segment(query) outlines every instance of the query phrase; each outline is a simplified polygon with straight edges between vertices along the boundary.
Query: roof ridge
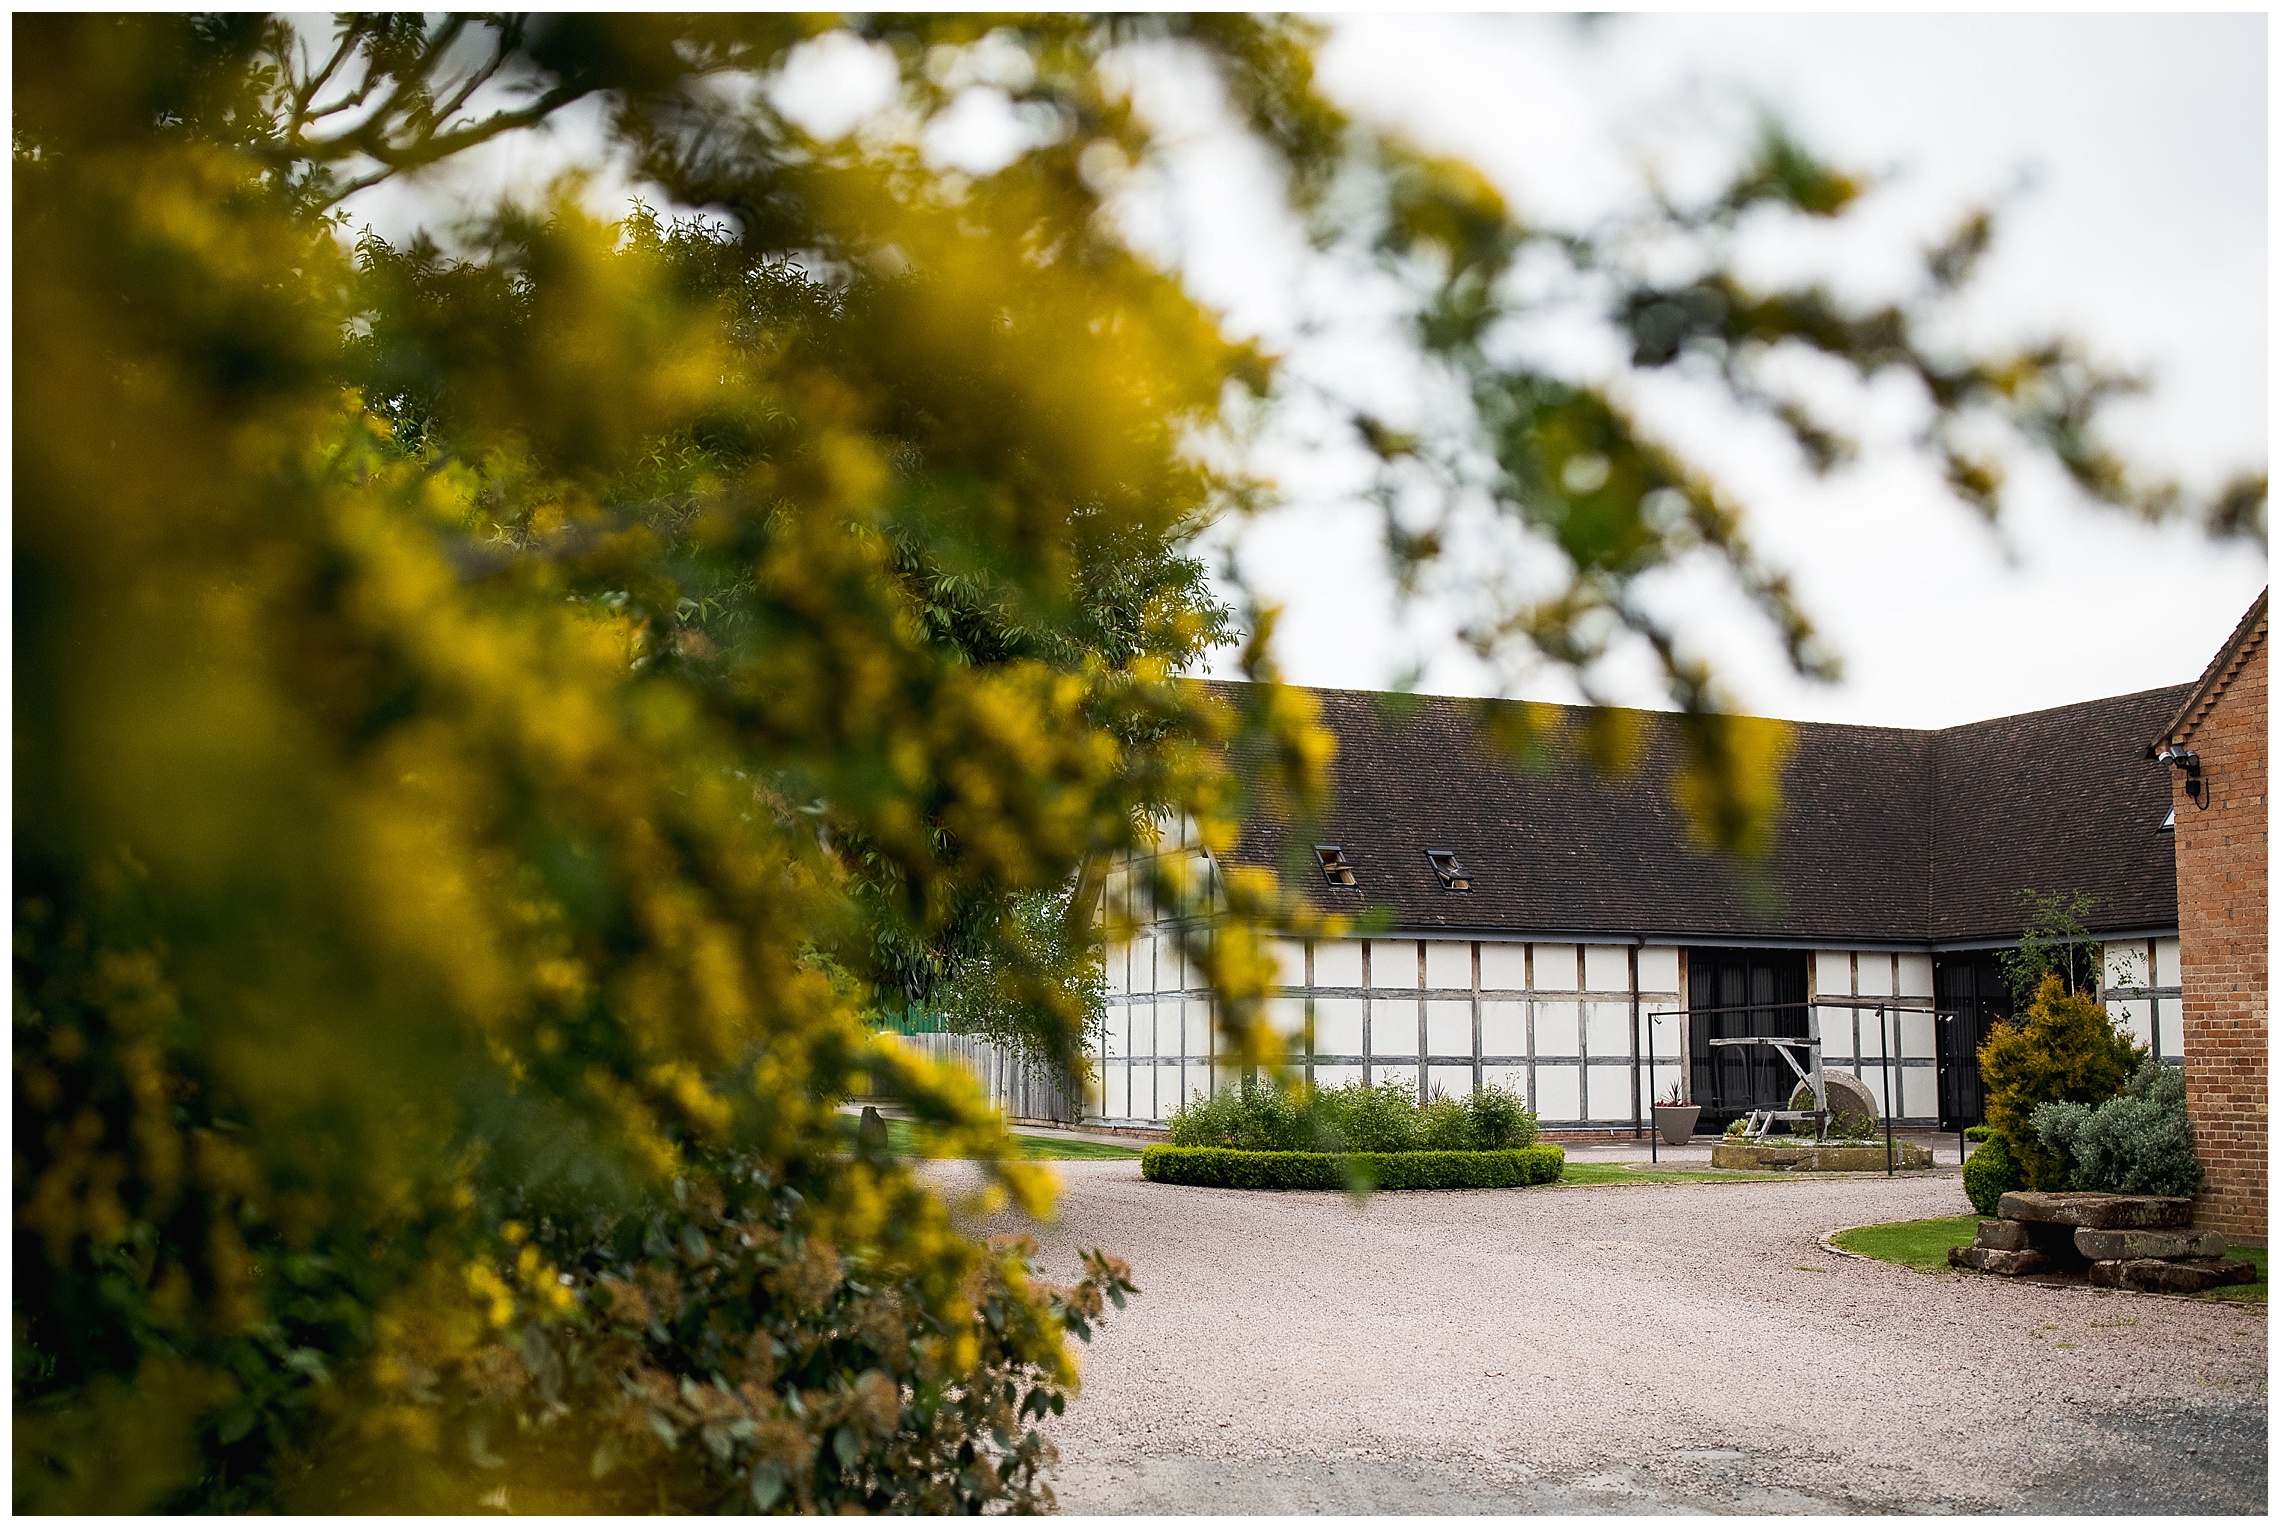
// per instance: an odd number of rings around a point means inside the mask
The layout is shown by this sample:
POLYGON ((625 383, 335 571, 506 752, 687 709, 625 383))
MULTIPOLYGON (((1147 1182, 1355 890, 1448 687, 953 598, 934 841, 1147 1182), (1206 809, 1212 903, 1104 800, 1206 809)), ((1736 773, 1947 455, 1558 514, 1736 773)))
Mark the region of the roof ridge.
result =
POLYGON ((2269 586, 2254 600, 2196 682, 2181 707, 2158 738, 2149 743, 2149 752, 2160 743, 2184 742, 2253 651, 2257 641, 2267 633, 2269 586))

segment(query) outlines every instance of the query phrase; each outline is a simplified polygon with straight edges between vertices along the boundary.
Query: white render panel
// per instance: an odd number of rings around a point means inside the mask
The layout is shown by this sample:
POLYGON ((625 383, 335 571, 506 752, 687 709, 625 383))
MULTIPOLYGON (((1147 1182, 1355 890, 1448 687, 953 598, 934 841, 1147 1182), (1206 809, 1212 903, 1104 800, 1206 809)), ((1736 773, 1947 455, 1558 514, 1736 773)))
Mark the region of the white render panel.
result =
MULTIPOLYGON (((2181 986, 2181 951, 2180 940, 2176 938, 2164 938, 2154 941, 2154 984, 2164 986, 2181 986)), ((2165 1048, 2164 1054, 2170 1054, 2165 1048)))
POLYGON ((1305 1020, 1305 1000, 1297 997, 1268 998, 1264 1006, 1266 1022, 1273 1032, 1285 1038, 1302 1033, 1305 1020))
POLYGON ((1305 969, 1305 947, 1302 941, 1270 937, 1265 943, 1265 953, 1275 972, 1274 984, 1286 987, 1302 987, 1306 985, 1305 969))
POLYGON ((1933 1014, 1926 1012, 1902 1012, 1898 1017, 1898 1036, 1899 1054, 1904 1057, 1920 1059, 1934 1059, 1937 1055, 1937 1024, 1933 1014))
POLYGON ((1571 944, 1536 944, 1534 948, 1535 991, 1576 991, 1576 961, 1575 946, 1571 944))
POLYGON ((1106 1118, 1129 1118, 1127 1064, 1120 1061, 1110 1061, 1103 1064, 1102 1100, 1101 1113, 1106 1118))
POLYGON ((2106 1006, 2115 1023, 2137 1043, 2150 1046, 2152 1039, 2152 1000, 2136 999, 2132 1000, 2109 1000, 2106 1006))
POLYGON ((1474 1092, 1471 1067, 1430 1066, 1426 1080, 1428 1097, 1437 1090, 1451 1099, 1464 1099, 1474 1092))
POLYGON ((1483 999, 1482 1004, 1482 1037, 1483 1055, 1526 1055, 1527 1048, 1526 1002, 1512 999, 1483 999))
POLYGON ((1903 996, 1927 999, 1932 996, 1932 963, 1930 955, 1904 953, 1899 956, 1900 991, 1903 996))
POLYGON ((1390 1081, 1398 1083, 1413 1093, 1417 1087, 1418 1069, 1414 1062, 1388 1065, 1373 1065, 1374 1081, 1381 1083, 1390 1081))
POLYGON ((1647 1068, 1644 1074, 1649 1088, 1648 1104, 1669 1097, 1674 1084, 1678 1087, 1683 1098, 1685 1086, 1684 1068, 1674 1064, 1658 1064, 1647 1068))
POLYGON ((1816 1032, 1823 1041, 1822 1054, 1824 1066, 1832 1066, 1840 1062, 1850 1062, 1854 1053, 1854 1016, 1850 1009, 1820 1008, 1815 1010, 1816 1032))
POLYGON ((1370 985, 1374 988, 1415 990, 1418 985, 1417 942, 1410 940, 1377 940, 1370 942, 1370 985))
POLYGON ((1314 946, 1314 985, 1318 987, 1337 987, 1358 988, 1363 985, 1362 943, 1358 941, 1319 941, 1314 946))
POLYGON ((1108 1008, 1104 1028, 1104 1055, 1110 1059, 1121 1059, 1129 1055, 1129 1035, 1130 1009, 1122 1005, 1108 1008))
POLYGON ((1580 1054, 1578 1004, 1571 1002, 1539 1002, 1536 1007, 1535 1030, 1535 1055, 1573 1057, 1580 1054))
POLYGON ((2150 940, 2108 942, 2104 947, 2103 984, 2108 987, 2153 985, 2150 975, 2151 965, 2150 940))
POLYGON ((2175 1062, 2182 1054, 2182 1004, 2178 998, 2159 999, 2156 1020, 2159 1039, 2158 1054, 2166 1061, 2175 1062))
POLYGON ((1183 1084, 1183 1068, 1179 1065, 1159 1065, 1157 1072, 1157 1108, 1155 1117, 1161 1119, 1168 1118, 1186 1099, 1187 1094, 1183 1084))
POLYGON ((1212 1050, 1212 1006, 1205 1002, 1188 1002, 1184 1009, 1185 1051, 1190 1059, 1208 1058, 1212 1050))
POLYGON ((1665 946, 1645 946, 1639 951, 1639 984, 1641 992, 1674 998, 1678 995, 1680 983, 1680 965, 1678 948, 1665 946))
POLYGON ((1435 989, 1470 989, 1472 985, 1472 948, 1469 942, 1435 940, 1426 942, 1426 986, 1435 989))
POLYGON ((1628 952, 1624 946, 1589 945, 1585 952, 1585 990, 1603 992, 1630 991, 1628 952))
POLYGON ((1684 1022, 1682 1018, 1666 1017, 1658 1021, 1642 1012, 1641 1023, 1641 1042, 1644 1053, 1650 1057, 1674 1061, 1684 1056, 1684 1022))
POLYGON ((1935 1118, 1938 1113, 1936 1068, 1910 1067, 1896 1074, 1894 1079, 1900 1118, 1935 1118))
POLYGON ((1318 1054, 1359 1056, 1363 1053, 1363 1029, 1365 1000, 1358 998, 1315 998, 1314 1003, 1315 1049, 1318 1054))
POLYGON ((1524 1066, 1492 1065, 1483 1068, 1483 1086, 1488 1087, 1502 1087, 1526 1100, 1528 1091, 1527 1084, 1527 1070, 1524 1066))
POLYGON ((1593 1057, 1627 1056, 1632 1053, 1628 1003, 1607 1001, 1589 1001, 1584 1004, 1586 1053, 1593 1057))
POLYGON ((1812 995, 1845 996, 1851 993, 1851 955, 1847 951, 1817 950, 1811 953, 1812 995))
POLYGON ((1629 1066, 1592 1065, 1589 1069, 1588 1119, 1628 1119, 1634 1116, 1629 1066))
POLYGON ((1136 1063, 1130 1066, 1130 1117, 1138 1119, 1152 1119, 1158 1117, 1155 1110, 1155 1080, 1158 1068, 1136 1063))
POLYGON ((1884 1032, 1890 1021, 1890 1012, 1880 1016, 1875 1009, 1859 1010, 1859 1058, 1864 1065, 1876 1062, 1886 1054, 1884 1032))
POLYGON ((1361 1081, 1363 1069, 1358 1065, 1318 1065, 1313 1070, 1314 1085, 1319 1089, 1334 1088, 1361 1081))
POLYGON ((1481 986, 1488 990, 1527 990, 1526 957, 1527 948, 1524 944, 1483 941, 1480 949, 1481 971, 1481 986))
POLYGON ((1418 1028, 1416 1000, 1380 1000, 1370 1001, 1370 1043, 1372 1056, 1413 1057, 1417 1054, 1418 1028))
POLYGON ((1863 997, 1894 996, 1892 976, 1893 956, 1887 952, 1859 952, 1857 960, 1858 994, 1863 997))
POLYGON ((1428 999, 1426 1003, 1426 1036, 1427 1054, 1435 1056, 1473 1056, 1472 1007, 1470 1000, 1428 999))
POLYGON ((1132 1010, 1132 1033, 1131 1056, 1135 1061, 1157 1055, 1156 1040, 1156 1006, 1152 1003, 1135 1004, 1132 1010))
POLYGON ((1572 1122, 1581 1118, 1580 1069, 1572 1065, 1552 1065, 1538 1064, 1535 1069, 1535 1090, 1530 1104, 1542 1121, 1549 1123, 1572 1122))
POLYGON ((1130 946, 1125 944, 1113 944, 1106 949, 1105 960, 1106 991, 1114 995, 1129 992, 1130 946))

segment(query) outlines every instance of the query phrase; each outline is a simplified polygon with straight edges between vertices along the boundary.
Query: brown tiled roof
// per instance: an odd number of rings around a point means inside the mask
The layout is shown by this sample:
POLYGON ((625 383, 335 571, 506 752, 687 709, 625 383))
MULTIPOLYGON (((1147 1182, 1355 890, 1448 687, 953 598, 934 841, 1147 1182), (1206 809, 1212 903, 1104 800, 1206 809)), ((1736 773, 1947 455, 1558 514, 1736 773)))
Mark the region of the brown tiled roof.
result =
POLYGON ((1339 744, 1335 797, 1326 821, 1311 829, 1254 823, 1237 852, 1240 860, 1274 866, 1329 908, 1378 911, 1402 930, 1545 935, 1590 933, 1684 939, 1930 943, 2016 935, 2020 888, 2087 891, 2100 900, 2092 925, 2111 930, 2176 926, 2172 836, 2156 832, 2169 802, 2165 769, 2145 758, 2143 740, 2186 692, 2180 686, 1939 731, 1796 722, 1795 744, 1783 769, 1784 813, 1770 854, 1745 866, 1699 847, 1669 790, 1682 751, 1675 716, 1641 711, 1637 766, 1612 777, 1584 762, 1571 742, 1555 744, 1548 768, 1525 772, 1483 742, 1479 718, 1500 703, 1329 690, 1312 691, 1339 744), (1357 872, 1353 891, 1327 887, 1313 864, 1312 844, 1338 843, 1357 872), (1470 893, 1444 891, 1424 851, 1452 848, 1473 876, 1470 893))
POLYGON ((2268 588, 2251 604, 2231 634, 2187 694, 2185 700, 2149 746, 2184 743, 2236 673, 2266 636, 2268 625, 2268 588))

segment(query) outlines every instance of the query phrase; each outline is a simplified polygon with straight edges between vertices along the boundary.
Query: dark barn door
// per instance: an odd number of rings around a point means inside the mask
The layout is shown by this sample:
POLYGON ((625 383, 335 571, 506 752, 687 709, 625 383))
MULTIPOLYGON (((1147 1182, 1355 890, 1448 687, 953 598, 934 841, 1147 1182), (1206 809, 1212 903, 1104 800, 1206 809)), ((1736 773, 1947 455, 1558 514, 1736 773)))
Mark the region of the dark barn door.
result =
POLYGON ((1710 1047, 1709 1040, 1759 1035, 1801 1037, 1810 1033, 1803 951, 1697 949, 1689 952, 1688 1007, 1694 1101, 1703 1107, 1702 1125, 1716 1131, 1754 1108, 1781 1107, 1795 1086, 1795 1075, 1771 1047, 1710 1047))
POLYGON ((1984 1121, 1984 1092, 1976 1054, 1994 1025, 2010 1016, 2011 996, 1993 951, 1971 951, 1934 956, 1935 1003, 1942 1012, 1956 1015, 1938 1022, 1938 1079, 1941 1128, 1958 1129, 1984 1121))

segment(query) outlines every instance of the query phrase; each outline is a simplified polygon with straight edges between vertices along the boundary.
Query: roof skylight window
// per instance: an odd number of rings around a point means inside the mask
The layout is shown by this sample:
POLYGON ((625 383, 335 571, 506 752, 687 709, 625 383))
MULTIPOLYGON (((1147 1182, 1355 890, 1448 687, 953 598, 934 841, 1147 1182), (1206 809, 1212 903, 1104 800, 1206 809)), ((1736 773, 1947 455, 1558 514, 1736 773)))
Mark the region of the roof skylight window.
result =
POLYGON ((1470 872, 1462 865, 1454 851, 1446 849, 1427 849, 1425 853, 1444 889, 1459 892, 1468 892, 1472 889, 1470 872))
POLYGON ((2176 809, 2171 807, 2156 832, 2174 832, 2176 823, 2176 809))
POLYGON ((1339 845, 1315 845, 1314 849, 1328 884, 1344 887, 1353 887, 1356 883, 1353 867, 1346 859, 1339 845))

